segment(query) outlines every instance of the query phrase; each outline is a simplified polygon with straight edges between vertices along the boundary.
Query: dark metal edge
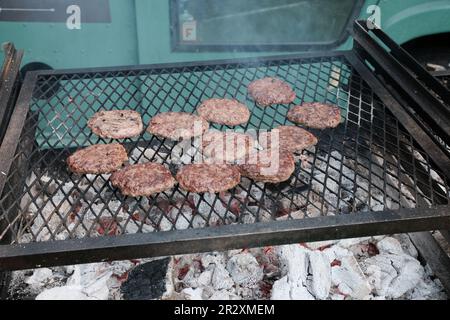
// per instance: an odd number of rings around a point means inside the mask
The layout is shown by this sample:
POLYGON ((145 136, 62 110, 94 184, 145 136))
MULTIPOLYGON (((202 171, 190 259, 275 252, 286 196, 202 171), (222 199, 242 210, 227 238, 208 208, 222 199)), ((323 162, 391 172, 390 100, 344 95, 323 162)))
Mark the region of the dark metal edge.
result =
POLYGON ((171 63, 136 65, 105 67, 64 69, 35 71, 39 76, 62 75, 70 75, 81 74, 85 75, 94 74, 98 74, 98 76, 103 76, 107 73, 137 71, 155 71, 167 69, 182 69, 185 71, 199 67, 213 67, 217 68, 222 67, 232 67, 244 64, 259 64, 267 62, 275 61, 279 62, 284 60, 311 59, 317 58, 338 57, 343 56, 346 51, 328 51, 324 52, 318 51, 319 52, 314 52, 299 54, 277 55, 257 57, 212 60, 204 61, 192 61, 171 63))
POLYGON ((18 81, 20 80, 20 74, 19 72, 21 63, 23 56, 23 50, 17 51, 12 43, 5 43, 3 46, 5 53, 5 57, 0 74, 0 143, 1 143, 8 121, 14 107, 17 90, 18 81))
POLYGON ((25 120, 29 110, 32 95, 37 78, 37 74, 33 73, 28 73, 25 79, 18 98, 16 106, 11 116, 9 124, 3 140, 0 147, 0 194, 2 194, 11 165, 14 159, 16 150, 20 139, 25 120))

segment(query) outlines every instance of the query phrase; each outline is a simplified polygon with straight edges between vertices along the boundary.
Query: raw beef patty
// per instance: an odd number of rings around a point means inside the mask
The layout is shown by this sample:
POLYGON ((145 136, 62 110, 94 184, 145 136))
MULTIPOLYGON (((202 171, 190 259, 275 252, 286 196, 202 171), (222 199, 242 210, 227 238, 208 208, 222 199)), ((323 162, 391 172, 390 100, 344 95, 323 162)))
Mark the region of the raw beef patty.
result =
POLYGON ((170 171, 161 164, 155 163, 145 163, 143 164, 139 164, 127 166, 123 169, 112 174, 110 181, 113 186, 119 188, 123 195, 134 197, 145 196, 150 196, 154 194, 166 191, 172 188, 176 182, 170 171))
POLYGON ((239 166, 242 175, 257 182, 270 183, 274 184, 283 182, 289 180, 289 179, 295 170, 295 160, 293 154, 287 151, 278 149, 267 149, 262 151, 259 151, 249 157, 243 162, 239 166))
POLYGON ((197 112, 201 117, 210 122, 230 126, 235 126, 247 123, 250 117, 250 111, 245 105, 241 103, 236 100, 226 99, 210 99, 205 101, 197 108, 197 112))
POLYGON ((262 147, 266 149, 275 148, 279 147, 281 149, 291 152, 300 152, 304 150, 317 144, 318 140, 316 136, 309 132, 301 128, 294 126, 281 126, 276 128, 271 131, 265 132, 260 133, 259 138, 259 142, 262 147), (278 143, 275 142, 278 138, 278 143), (272 143, 272 139, 275 143, 275 144, 272 143))
POLYGON ((227 131, 228 132, 215 131, 211 130, 204 134, 202 138, 202 153, 205 158, 209 160, 214 161, 217 163, 224 162, 231 163, 246 156, 254 150, 256 143, 255 139, 251 135, 243 133, 227 131))
POLYGON ((288 113, 287 118, 292 122, 298 124, 303 125, 310 128, 319 129, 334 128, 340 125, 341 118, 341 114, 339 106, 329 104, 319 103, 315 103, 305 103, 301 105, 293 107, 288 113))
POLYGON ((200 136, 209 128, 209 123, 201 117, 192 114, 181 112, 168 112, 164 113, 161 113, 153 117, 151 120, 147 131, 155 135, 177 141, 179 140, 188 139, 193 137, 200 136))
POLYGON ((97 135, 103 138, 120 139, 130 138, 138 136, 143 132, 143 126, 141 116, 138 112, 131 110, 115 110, 111 111, 100 111, 90 118, 87 125, 97 135))
POLYGON ((102 174, 114 172, 122 167, 123 163, 127 161, 128 159, 127 153, 124 147, 120 144, 98 144, 77 151, 67 158, 67 163, 70 170, 71 171, 78 174, 102 174))
POLYGON ((296 93, 292 89, 290 85, 280 79, 268 77, 251 82, 248 87, 248 91, 250 96, 255 100, 258 105, 263 106, 267 106, 279 104, 289 104, 293 102, 296 97, 296 93))
POLYGON ((236 166, 225 164, 216 165, 214 164, 190 164, 181 168, 178 172, 176 176, 181 188, 187 191, 197 193, 217 193, 229 190, 235 187, 239 184, 241 177, 239 170, 236 166))

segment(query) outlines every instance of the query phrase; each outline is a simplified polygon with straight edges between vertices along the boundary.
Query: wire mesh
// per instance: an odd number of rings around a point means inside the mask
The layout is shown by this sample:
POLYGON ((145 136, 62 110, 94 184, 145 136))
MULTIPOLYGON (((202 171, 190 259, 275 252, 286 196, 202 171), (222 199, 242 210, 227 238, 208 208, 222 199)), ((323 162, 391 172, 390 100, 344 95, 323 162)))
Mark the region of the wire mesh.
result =
MULTIPOLYGON (((330 57, 247 62, 213 65, 132 69, 128 71, 81 72, 46 74, 38 76, 18 147, 0 199, 0 239, 12 244, 84 238, 212 227, 226 225, 278 221, 391 209, 428 207, 448 203, 448 186, 442 176, 433 166, 426 152, 418 148, 414 141, 342 55, 330 57), (152 197, 127 198, 109 184, 109 175, 91 175, 81 176, 68 172, 65 161, 69 154, 82 147, 94 144, 112 142, 95 136, 86 126, 88 120, 97 110, 132 109, 141 113, 145 124, 157 113, 167 111, 194 112, 201 101, 214 97, 235 98, 247 104, 252 112, 249 122, 237 130, 263 130, 290 123, 286 118, 287 111, 295 104, 316 101, 337 104, 342 110, 342 123, 337 129, 311 131, 319 137, 319 144, 297 155, 296 170, 289 181, 278 185, 262 184, 243 178, 239 186, 232 190, 218 194, 194 194, 175 188, 152 197), (247 85, 252 81, 267 76, 276 76, 290 83, 298 94, 294 104, 260 108, 247 95, 247 85)), ((120 140, 129 152, 130 163, 154 161, 164 164, 175 173, 180 166, 173 161, 177 143, 144 132, 139 138, 120 140)), ((211 125, 215 129, 226 130, 227 126, 211 125)))

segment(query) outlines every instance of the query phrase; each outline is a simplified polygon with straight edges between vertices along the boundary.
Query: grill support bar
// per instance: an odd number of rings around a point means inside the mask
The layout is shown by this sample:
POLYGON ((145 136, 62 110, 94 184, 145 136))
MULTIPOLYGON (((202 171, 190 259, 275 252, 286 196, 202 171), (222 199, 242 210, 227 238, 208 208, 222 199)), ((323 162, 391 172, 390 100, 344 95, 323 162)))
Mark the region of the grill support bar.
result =
POLYGON ((65 242, 33 243, 25 246, 17 245, 0 247, 0 270, 14 270, 65 265, 148 257, 153 257, 219 250, 225 250, 318 241, 410 232, 414 232, 433 229, 435 225, 440 225, 444 228, 450 228, 450 206, 425 209, 403 209, 396 211, 385 211, 323 217, 289 221, 255 224, 222 226, 218 228, 209 228, 190 230, 184 230, 172 232, 125 235, 118 237, 106 237, 64 241, 65 242))

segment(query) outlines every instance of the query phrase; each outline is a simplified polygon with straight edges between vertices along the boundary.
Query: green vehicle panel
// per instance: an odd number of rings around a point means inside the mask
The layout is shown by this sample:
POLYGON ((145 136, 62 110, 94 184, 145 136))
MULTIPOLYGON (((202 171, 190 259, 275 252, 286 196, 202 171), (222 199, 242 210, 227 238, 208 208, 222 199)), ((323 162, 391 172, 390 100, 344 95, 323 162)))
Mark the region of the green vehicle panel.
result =
MULTIPOLYGON (((20 22, 0 21, 0 42, 12 41, 17 47, 25 49, 24 65, 33 62, 42 62, 55 69, 80 68, 211 60, 286 54, 293 51, 273 51, 246 52, 236 51, 210 52, 202 50, 185 52, 173 50, 170 5, 169 0, 109 0, 111 22, 83 23, 80 30, 68 30, 64 22, 20 22)), ((209 81, 217 81, 226 75, 219 71, 185 75, 191 78, 202 79, 195 82, 195 86, 186 82, 175 83, 172 75, 165 74, 144 79, 138 76, 102 80, 93 88, 84 88, 81 95, 74 95, 76 90, 70 80, 62 80, 52 84, 55 90, 54 95, 45 100, 38 100, 32 105, 32 110, 39 113, 39 126, 45 129, 44 136, 35 137, 42 148, 54 148, 65 145, 78 146, 88 144, 90 134, 85 128, 85 120, 96 111, 102 108, 132 108, 146 114, 143 121, 148 122, 150 116, 157 111, 165 111, 174 106, 175 110, 185 106, 187 111, 192 111, 202 99, 226 93, 219 90, 213 92, 204 85, 209 81), (85 132, 85 141, 74 141, 59 134, 58 117, 68 117, 81 120, 73 123, 73 129, 85 132), (169 92, 173 86, 184 86, 184 96, 172 97, 169 92), (109 82, 125 81, 127 89, 119 86, 113 90, 109 82), (73 115, 70 109, 84 110, 83 114, 79 111, 73 115), (71 108, 75 104, 80 107, 71 108)), ((369 18, 368 7, 378 5, 381 10, 381 26, 399 44, 424 35, 450 32, 450 0, 431 1, 423 0, 368 0, 361 2, 360 18, 369 18)), ((327 85, 331 75, 344 75, 349 71, 338 62, 327 66, 328 70, 312 75, 307 73, 296 75, 297 92, 305 101, 321 100, 346 106, 348 98, 345 92, 334 89, 327 85), (319 76, 322 84, 317 92, 309 88, 307 83, 310 76, 319 76)), ((252 111, 262 118, 262 123, 270 124, 273 117, 281 117, 274 111, 255 107, 252 111)), ((251 104, 243 87, 233 93, 234 97, 251 104)), ((313 17, 323 17, 320 6, 315 6, 309 14, 313 17)), ((353 47, 350 38, 334 49, 343 50, 353 47)), ((228 79, 235 88, 240 85, 242 78, 228 79)), ((310 39, 319 38, 322 30, 317 30, 317 34, 308 35, 310 39)), ((269 71, 288 78, 294 75, 281 74, 276 70, 269 71)), ((285 0, 287 6, 296 1, 285 0)), ((345 17, 342 11, 335 16, 345 17)), ((260 19, 268 19, 264 13, 260 19)), ((314 70, 315 66, 311 63, 310 68, 314 70)), ((295 39, 295 33, 289 36, 295 39)), ((205 34, 204 38, 212 38, 205 34)))
MULTIPOLYGON (((17 22, 1 21, 1 10, 0 14, 0 42, 14 41, 16 47, 25 49, 24 65, 30 62, 43 62, 55 69, 68 68, 162 63, 186 61, 198 61, 256 56, 285 53, 285 51, 275 52, 173 52, 171 42, 170 0, 110 0, 111 23, 83 23, 81 30, 67 30, 65 23, 27 22, 17 22)), ((368 18, 367 7, 376 4, 380 5, 382 26, 385 31, 398 42, 402 43, 422 36, 450 32, 450 0, 366 0, 358 17, 368 18)), ((310 15, 314 17, 321 17, 320 7, 314 7, 310 15)), ((338 49, 349 49, 352 42, 348 41, 338 49)))

